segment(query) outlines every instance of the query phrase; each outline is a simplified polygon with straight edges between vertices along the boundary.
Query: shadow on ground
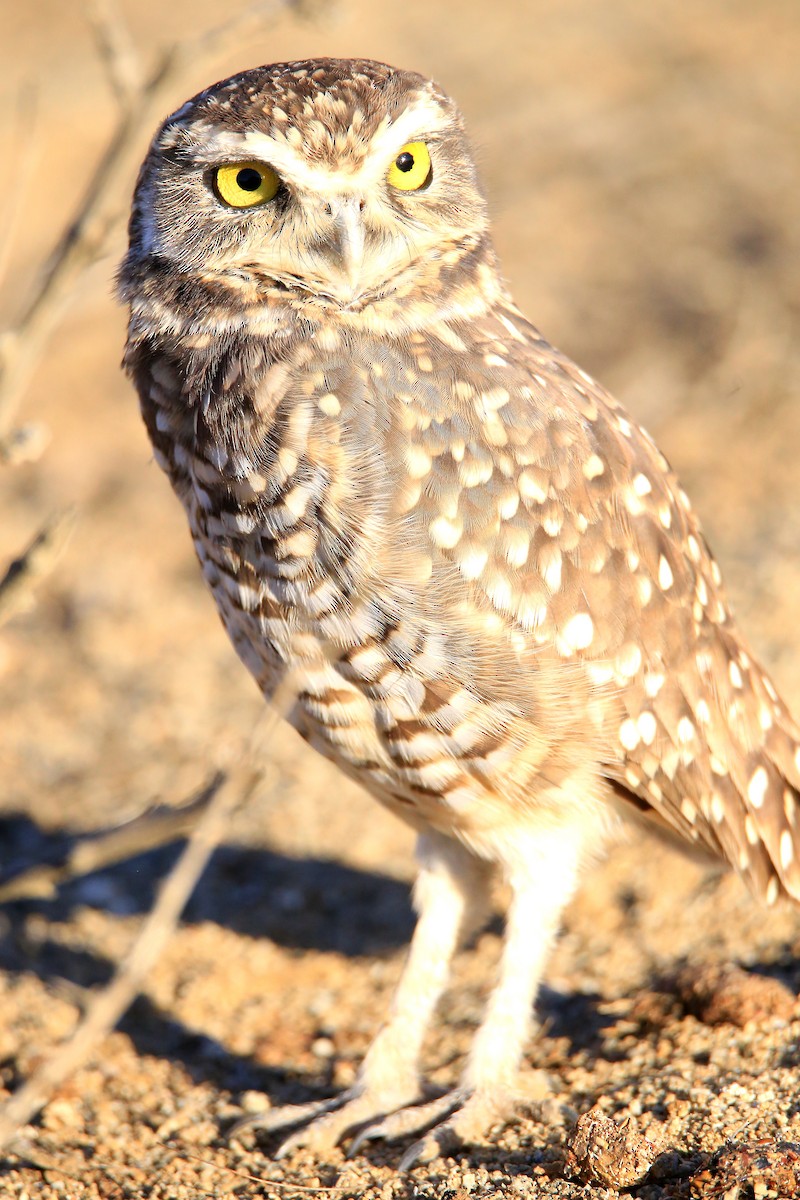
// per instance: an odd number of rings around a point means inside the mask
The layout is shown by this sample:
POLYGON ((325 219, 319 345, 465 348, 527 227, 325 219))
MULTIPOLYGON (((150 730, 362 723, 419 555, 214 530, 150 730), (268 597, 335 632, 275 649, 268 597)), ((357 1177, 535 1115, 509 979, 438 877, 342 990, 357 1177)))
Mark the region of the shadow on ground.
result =
MULTIPOLYGON (((408 886, 389 878, 320 859, 299 860, 263 849, 223 846, 214 854, 185 911, 183 924, 212 922, 249 937, 270 939, 286 949, 329 951, 352 958, 386 955, 406 943, 414 926, 408 886)), ((52 988, 82 991, 109 983, 117 964, 99 954, 28 935, 28 918, 34 913, 48 921, 66 922, 82 906, 127 916, 151 910, 160 884, 170 871, 183 845, 178 841, 59 885, 50 896, 18 899, 5 903, 0 931, 0 969, 12 974, 31 972, 52 988)), ((231 1052, 211 1037, 197 1034, 163 1012, 147 997, 139 996, 118 1027, 130 1037, 139 1053, 179 1061, 197 1083, 213 1078, 218 1085, 236 1091, 256 1089, 281 1099, 298 1100, 331 1088, 325 1079, 309 1080, 298 1090, 283 1072, 266 1068, 231 1052)), ((15 815, 0 822, 0 839, 7 879, 64 864, 78 839, 59 833, 47 834, 27 818, 15 815)))
MULTIPOLYGON (((282 947, 336 952, 349 958, 386 954, 408 942, 414 925, 408 885, 379 874, 320 858, 295 858, 265 849, 226 845, 216 850, 184 912, 183 923, 214 922, 239 934, 268 938, 282 947)), ((151 910, 159 884, 171 869, 184 843, 179 840, 68 881, 55 888, 51 896, 31 894, 15 901, 14 908, 29 910, 32 905, 48 919, 67 920, 77 906, 88 906, 126 916, 151 910)), ((4 846, 2 884, 42 867, 56 867, 67 861, 75 844, 88 838, 41 831, 27 816, 15 815, 0 821, 0 845, 4 846)))

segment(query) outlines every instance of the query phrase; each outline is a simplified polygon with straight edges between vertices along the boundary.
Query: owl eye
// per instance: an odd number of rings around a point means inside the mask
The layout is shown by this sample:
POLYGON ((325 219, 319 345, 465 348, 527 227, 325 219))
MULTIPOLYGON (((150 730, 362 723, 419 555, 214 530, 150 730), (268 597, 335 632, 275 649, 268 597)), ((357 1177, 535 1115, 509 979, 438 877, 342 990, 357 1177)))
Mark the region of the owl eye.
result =
POLYGON ((220 166, 214 171, 213 178, 214 189, 219 199, 229 206, 242 209, 264 204, 275 197, 280 187, 280 178, 270 167, 258 162, 241 162, 220 166))
POLYGON ((387 178, 390 185, 400 190, 407 191, 419 190, 430 182, 432 171, 430 154, 425 142, 412 142, 404 145, 390 167, 387 178))

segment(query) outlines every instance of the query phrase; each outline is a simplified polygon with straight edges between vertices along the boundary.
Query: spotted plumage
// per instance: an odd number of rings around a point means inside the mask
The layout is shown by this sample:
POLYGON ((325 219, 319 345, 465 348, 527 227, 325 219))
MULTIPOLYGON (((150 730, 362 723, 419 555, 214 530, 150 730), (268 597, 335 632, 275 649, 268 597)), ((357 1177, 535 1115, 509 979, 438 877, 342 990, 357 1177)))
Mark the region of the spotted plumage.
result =
POLYGON ((234 646, 268 698, 288 675, 295 699, 290 718, 306 739, 420 832, 419 926, 392 1013, 369 1053, 355 1087, 327 1104, 272 1111, 263 1123, 306 1122, 288 1143, 323 1150, 349 1129, 369 1121, 367 1136, 395 1136, 433 1125, 406 1158, 426 1157, 453 1140, 476 1138, 517 1099, 517 1071, 543 961, 581 865, 628 815, 649 819, 731 863, 769 903, 783 892, 800 899, 797 835, 800 734, 769 679, 736 630, 712 559, 685 494, 652 440, 598 384, 547 343, 514 305, 497 270, 485 207, 457 109, 434 83, 371 61, 319 60, 253 69, 204 91, 165 122, 142 166, 120 288, 131 312, 126 358, 157 457, 186 509, 198 557, 234 646), (436 1105, 418 1105, 417 1055, 458 941, 483 918, 489 879, 499 870, 512 887, 501 975, 458 1089, 436 1105))

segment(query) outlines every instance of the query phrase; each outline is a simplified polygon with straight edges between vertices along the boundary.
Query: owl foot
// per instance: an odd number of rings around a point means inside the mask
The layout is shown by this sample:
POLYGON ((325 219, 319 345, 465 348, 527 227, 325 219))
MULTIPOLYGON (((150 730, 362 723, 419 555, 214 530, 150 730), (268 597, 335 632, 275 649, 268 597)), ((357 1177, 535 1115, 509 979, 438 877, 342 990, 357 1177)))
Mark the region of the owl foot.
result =
POLYGON ((406 1171, 416 1164, 425 1163, 457 1147, 482 1142, 493 1126, 504 1125, 521 1110, 545 1100, 549 1087, 542 1072, 533 1072, 529 1079, 515 1087, 495 1086, 474 1089, 459 1087, 432 1101, 397 1110, 363 1129, 353 1141, 347 1157, 353 1157, 366 1142, 374 1140, 394 1140, 433 1126, 405 1152, 398 1165, 399 1171, 406 1171))
POLYGON ((278 1160, 287 1157, 299 1149, 307 1149, 318 1157, 324 1156, 351 1130, 395 1111, 416 1111, 405 1107, 422 1098, 416 1088, 379 1090, 357 1085, 328 1100, 292 1105, 285 1105, 243 1118, 231 1128, 230 1137, 249 1129, 257 1129, 271 1132, 293 1125, 302 1126, 283 1141, 275 1156, 278 1160))

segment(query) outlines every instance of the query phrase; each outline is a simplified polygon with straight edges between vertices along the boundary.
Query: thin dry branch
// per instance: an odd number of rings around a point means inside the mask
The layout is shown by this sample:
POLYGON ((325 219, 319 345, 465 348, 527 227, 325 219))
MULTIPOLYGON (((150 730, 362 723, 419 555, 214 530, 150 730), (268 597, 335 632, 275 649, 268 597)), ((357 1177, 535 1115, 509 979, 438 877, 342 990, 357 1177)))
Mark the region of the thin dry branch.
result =
POLYGON ((51 899, 61 886, 90 873, 101 870, 184 837, 194 828, 213 797, 215 789, 209 785, 190 803, 178 808, 162 807, 148 811, 119 827, 77 840, 61 863, 37 864, 0 884, 0 904, 23 899, 51 899))
POLYGON ((290 1180, 276 1180, 268 1177, 255 1175, 229 1166, 225 1164, 220 1164, 187 1151, 185 1147, 181 1147, 180 1152, 181 1157, 205 1166, 217 1171, 226 1173, 246 1181, 258 1183, 267 1189, 266 1194, 268 1198, 270 1194, 269 1188, 290 1188, 294 1191, 313 1193, 315 1195, 354 1191, 352 1183, 341 1185, 302 1185, 290 1180))
POLYGON ((0 335, 0 437, 7 432, 14 419, 19 402, 45 346, 58 323, 82 273, 101 256, 124 207, 124 199, 146 136, 164 115, 182 73, 204 57, 222 53, 238 43, 246 44, 248 30, 286 10, 304 11, 302 0, 262 0, 209 31, 166 48, 146 79, 137 83, 137 70, 122 66, 124 36, 120 31, 121 18, 118 13, 102 26, 107 43, 103 58, 118 96, 122 90, 125 99, 119 122, 89 182, 83 198, 55 250, 30 303, 15 326, 0 335))
POLYGON ((75 512, 71 509, 56 517, 43 527, 19 557, 12 561, 0 582, 0 626, 17 613, 26 610, 33 603, 33 592, 43 576, 48 573, 64 549, 75 522, 75 512))
POLYGON ((24 200, 30 186, 40 147, 37 95, 34 89, 19 96, 16 109, 9 108, 12 125, 10 137, 10 147, 6 154, 7 161, 14 163, 13 187, 5 188, 0 216, 0 286, 4 280, 10 259, 11 250, 24 208, 24 200))
POLYGON ((0 1146, 6 1145, 20 1126, 28 1123, 54 1092, 86 1059, 96 1044, 113 1029, 140 989, 143 980, 152 968, 175 929, 179 916, 211 854, 219 843, 234 808, 250 794, 255 781, 251 776, 244 794, 240 781, 218 774, 209 785, 213 795, 204 815, 192 834, 183 853, 163 884, 155 904, 131 949, 110 983, 92 999, 84 1018, 68 1041, 52 1054, 0 1109, 0 1146))
POLYGON ((130 109, 143 89, 144 83, 144 71, 135 45, 117 4, 112 0, 91 0, 88 6, 88 15, 94 31, 99 57, 106 71, 110 85, 122 110, 130 109))
MULTIPOLYGON (((242 763, 227 774, 219 772, 209 783, 210 798, 206 809, 190 836, 184 851, 161 887, 155 903, 131 949, 108 985, 94 996, 83 1019, 71 1037, 45 1061, 0 1109, 0 1147, 7 1146, 20 1127, 30 1121, 63 1082, 82 1065, 95 1047, 116 1025, 135 997, 174 932, 181 914, 209 859, 225 835, 233 812, 247 801, 262 777, 262 771, 254 764, 251 753, 244 755, 242 763)), ((272 736, 281 719, 288 711, 293 693, 291 677, 287 676, 276 692, 268 717, 267 736, 272 736)))
MULTIPOLYGON (((25 311, 13 327, 0 331, 0 461, 12 464, 34 458, 45 441, 33 426, 21 431, 13 428, 19 403, 40 359, 84 272, 102 255, 125 206, 126 185, 133 176, 144 138, 162 117, 182 73, 205 56, 222 53, 239 41, 246 42, 247 30, 284 10, 304 11, 309 0, 262 0, 207 32, 167 48, 146 77, 131 37, 113 0, 92 0, 90 15, 98 45, 98 52, 120 106, 119 122, 89 182, 85 194, 56 247, 25 311)), ((60 533, 71 524, 71 514, 65 513, 39 531, 31 545, 12 563, 0 585, 0 624, 28 604, 32 586, 53 564, 56 549, 64 544, 60 533)), ((10 232, 20 213, 22 200, 36 157, 36 137, 27 138, 17 181, 16 206, 8 209, 5 222, 6 236, 0 242, 0 275, 11 246, 10 232)), ((36 131, 33 119, 26 123, 36 131)))
POLYGON ((10 430, 7 436, 0 438, 0 463, 12 466, 38 461, 50 440, 50 431, 43 422, 28 422, 10 430))

